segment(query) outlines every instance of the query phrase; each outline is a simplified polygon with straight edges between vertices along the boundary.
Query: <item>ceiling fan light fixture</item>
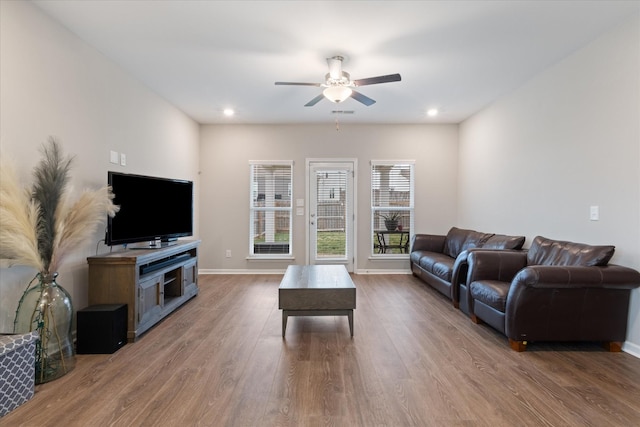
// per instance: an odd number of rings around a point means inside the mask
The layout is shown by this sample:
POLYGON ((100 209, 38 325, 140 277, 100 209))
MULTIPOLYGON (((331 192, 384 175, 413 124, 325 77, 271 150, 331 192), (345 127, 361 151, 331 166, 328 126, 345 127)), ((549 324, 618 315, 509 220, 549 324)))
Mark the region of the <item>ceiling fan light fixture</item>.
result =
POLYGON ((331 86, 324 89, 323 94, 326 98, 332 102, 337 103, 342 102, 352 95, 352 91, 349 87, 343 86, 331 86))

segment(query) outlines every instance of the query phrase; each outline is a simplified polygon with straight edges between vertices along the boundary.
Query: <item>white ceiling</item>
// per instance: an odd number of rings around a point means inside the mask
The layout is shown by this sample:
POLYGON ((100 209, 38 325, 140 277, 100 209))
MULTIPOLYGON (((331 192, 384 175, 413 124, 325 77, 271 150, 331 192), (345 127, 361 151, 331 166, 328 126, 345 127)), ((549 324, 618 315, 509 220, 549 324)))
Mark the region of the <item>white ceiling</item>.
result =
POLYGON ((34 2, 44 11, 112 60, 129 73, 200 123, 321 123, 334 121, 368 123, 458 123, 631 16, 640 13, 640 1, 270 1, 189 1, 111 0, 69 1, 46 0, 34 2), (320 93, 321 88, 308 86, 275 86, 274 81, 323 82, 327 69, 326 58, 338 54, 346 57, 343 68, 355 79, 400 73, 403 81, 360 87, 358 91, 378 101, 369 108, 352 99, 336 105, 324 99, 312 108, 303 105, 320 93), (426 118, 425 110, 436 106, 443 111, 437 118, 426 118), (232 107, 238 113, 231 119, 223 116, 222 109, 232 107), (337 116, 333 110, 354 111, 337 116))

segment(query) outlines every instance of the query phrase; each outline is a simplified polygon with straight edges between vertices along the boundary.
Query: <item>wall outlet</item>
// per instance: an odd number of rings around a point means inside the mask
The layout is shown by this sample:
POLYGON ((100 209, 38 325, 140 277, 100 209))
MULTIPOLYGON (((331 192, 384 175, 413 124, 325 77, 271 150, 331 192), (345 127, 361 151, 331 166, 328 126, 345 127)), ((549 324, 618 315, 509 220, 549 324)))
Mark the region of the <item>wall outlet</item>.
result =
POLYGON ((226 258, 231 258, 232 254, 231 255, 231 250, 227 249, 226 252, 226 258))
POLYGON ((599 206, 590 206, 590 220, 593 221, 598 221, 599 219, 599 206))
POLYGON ((126 154, 124 153, 120 153, 120 165, 122 166, 126 166, 126 154))

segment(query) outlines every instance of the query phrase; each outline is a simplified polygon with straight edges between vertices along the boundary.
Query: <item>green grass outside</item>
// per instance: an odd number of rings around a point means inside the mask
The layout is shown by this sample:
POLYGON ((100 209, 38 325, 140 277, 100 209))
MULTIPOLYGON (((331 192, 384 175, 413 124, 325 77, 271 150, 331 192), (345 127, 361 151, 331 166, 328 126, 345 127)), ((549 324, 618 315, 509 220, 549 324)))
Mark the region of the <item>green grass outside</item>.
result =
POLYGON ((320 231, 317 234, 317 254, 320 256, 341 255, 345 255, 345 243, 346 239, 345 232, 333 231, 324 232, 320 231))
MULTIPOLYGON (((319 256, 344 255, 345 251, 345 232, 335 231, 319 231, 317 234, 317 251, 319 256)), ((288 242, 289 238, 289 233, 275 233, 275 242, 288 242)), ((390 245, 399 245, 400 241, 400 234, 396 235, 390 235, 387 237, 390 245)), ((264 235, 253 240, 256 243, 265 243, 264 235)), ((395 249, 386 253, 402 253, 400 249, 395 249)), ((374 234, 373 241, 376 242, 376 238, 374 234)))
MULTIPOLYGON (((277 242, 285 242, 285 243, 289 241, 289 233, 276 233, 274 237, 274 241, 277 242)), ((254 239, 254 243, 265 243, 265 237, 266 236, 262 235, 255 238, 254 239)))

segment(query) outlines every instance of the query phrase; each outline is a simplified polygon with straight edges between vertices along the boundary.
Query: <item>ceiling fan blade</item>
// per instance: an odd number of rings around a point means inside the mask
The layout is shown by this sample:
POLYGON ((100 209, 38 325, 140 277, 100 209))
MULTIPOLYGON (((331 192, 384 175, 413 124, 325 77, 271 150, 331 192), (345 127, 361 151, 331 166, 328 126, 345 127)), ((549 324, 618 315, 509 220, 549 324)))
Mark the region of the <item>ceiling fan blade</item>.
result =
POLYGON ((319 83, 314 83, 294 82, 275 82, 275 85, 285 85, 304 86, 312 86, 319 87, 322 85, 319 83))
POLYGON ((362 86, 382 83, 393 82, 402 80, 400 74, 392 74, 388 75, 355 80, 352 82, 357 86, 362 86))
POLYGON ((376 101, 354 90, 352 90, 350 97, 363 104, 367 106, 370 106, 377 102, 376 101))
POLYGON ((314 98, 306 104, 305 103, 305 107, 308 107, 313 106, 318 103, 318 102, 324 98, 324 96, 322 93, 314 98))

